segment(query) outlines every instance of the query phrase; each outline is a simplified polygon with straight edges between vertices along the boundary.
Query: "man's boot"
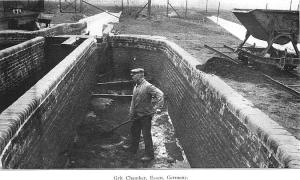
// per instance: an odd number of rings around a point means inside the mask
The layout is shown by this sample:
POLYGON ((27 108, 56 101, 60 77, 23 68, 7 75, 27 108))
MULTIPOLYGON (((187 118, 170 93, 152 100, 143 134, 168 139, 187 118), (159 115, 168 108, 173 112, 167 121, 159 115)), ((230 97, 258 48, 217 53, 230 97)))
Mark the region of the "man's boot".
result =
POLYGON ((141 161, 150 161, 154 159, 154 155, 151 155, 148 154, 144 155, 141 159, 141 161))
POLYGON ((132 154, 136 154, 136 150, 135 150, 131 147, 133 146, 127 145, 126 144, 121 147, 127 152, 131 153, 132 154))

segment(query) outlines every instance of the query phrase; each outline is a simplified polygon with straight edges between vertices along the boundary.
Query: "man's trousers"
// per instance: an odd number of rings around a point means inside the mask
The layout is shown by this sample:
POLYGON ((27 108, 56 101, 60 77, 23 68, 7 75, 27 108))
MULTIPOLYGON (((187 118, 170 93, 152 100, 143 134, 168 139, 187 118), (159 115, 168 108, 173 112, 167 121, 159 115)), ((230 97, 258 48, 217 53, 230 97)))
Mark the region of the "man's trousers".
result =
POLYGON ((151 127, 152 115, 148 115, 148 116, 139 117, 135 118, 135 119, 131 127, 132 140, 131 145, 131 151, 134 153, 136 153, 138 149, 141 133, 142 132, 145 145, 145 155, 148 156, 152 157, 154 156, 153 141, 152 142, 151 127))

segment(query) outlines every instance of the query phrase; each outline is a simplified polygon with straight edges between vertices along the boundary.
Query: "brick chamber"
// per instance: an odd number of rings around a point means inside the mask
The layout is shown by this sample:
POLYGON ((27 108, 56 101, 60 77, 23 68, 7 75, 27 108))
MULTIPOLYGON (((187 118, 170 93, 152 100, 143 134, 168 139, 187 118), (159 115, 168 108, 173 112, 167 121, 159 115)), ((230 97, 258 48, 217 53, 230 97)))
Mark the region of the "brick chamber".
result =
POLYGON ((163 90, 167 97, 168 109, 170 115, 178 137, 185 151, 191 167, 207 168, 212 167, 222 168, 227 167, 299 167, 299 141, 251 103, 236 92, 215 75, 206 74, 196 68, 202 65, 199 62, 177 45, 161 37, 151 36, 141 36, 121 35, 112 37, 109 42, 113 53, 113 63, 112 67, 114 76, 119 77, 125 77, 129 75, 129 69, 136 67, 141 67, 145 69, 146 73, 146 77, 163 90))
MULTIPOLYGON (((0 127, 1 163, 3 168, 59 168, 64 164, 63 159, 59 158, 59 154, 62 153, 71 142, 75 132, 75 128, 86 109, 89 98, 89 91, 95 79, 95 72, 97 65, 97 52, 101 50, 102 46, 97 46, 96 39, 92 38, 86 38, 83 42, 64 58, 51 70, 11 105, 2 112, 0 116, 1 122, 0 127)), ((54 58, 54 53, 50 59, 54 58)))
POLYGON ((176 134, 182 145, 191 167, 216 167, 220 168, 229 167, 299 167, 299 141, 243 97, 236 92, 216 76, 204 73, 197 69, 199 62, 177 45, 162 37, 146 36, 121 35, 99 39, 89 38, 85 40, 24 94, 1 114, 0 135, 1 160, 2 168, 60 168, 64 161, 59 156, 70 143, 75 131, 75 127, 86 111, 92 85, 96 82, 96 74, 103 74, 108 73, 115 79, 128 79, 130 69, 137 67, 143 67, 146 71, 146 78, 165 92, 168 110, 175 128, 176 134))

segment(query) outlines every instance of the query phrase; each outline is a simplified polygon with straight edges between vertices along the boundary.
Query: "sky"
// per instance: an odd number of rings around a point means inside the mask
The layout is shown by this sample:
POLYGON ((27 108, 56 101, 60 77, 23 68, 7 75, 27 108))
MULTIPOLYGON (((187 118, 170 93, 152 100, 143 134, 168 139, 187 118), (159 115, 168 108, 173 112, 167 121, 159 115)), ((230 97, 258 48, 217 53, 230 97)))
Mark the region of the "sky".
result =
MULTIPOLYGON (((267 4, 268 9, 276 9, 289 10, 291 0, 173 0, 169 0, 169 1, 172 5, 173 6, 181 6, 185 7, 185 5, 186 1, 188 2, 188 7, 192 7, 204 9, 206 8, 206 2, 208 2, 208 9, 216 9, 218 8, 218 4, 220 1, 220 9, 224 9, 231 10, 235 8, 239 8, 254 9, 258 8, 261 9, 265 9, 267 4)), ((145 5, 148 1, 149 0, 123 0, 124 5, 127 5, 128 2, 131 6, 131 4, 135 4, 141 6, 145 5)), ((116 4, 121 4, 122 0, 86 0, 84 1, 91 2, 96 2, 102 4, 104 4, 110 2, 116 4)), ((168 0, 152 0, 152 4, 155 5, 166 5, 167 1, 168 0)), ((298 5, 300 1, 300 0, 292 0, 292 10, 297 10, 298 5)))

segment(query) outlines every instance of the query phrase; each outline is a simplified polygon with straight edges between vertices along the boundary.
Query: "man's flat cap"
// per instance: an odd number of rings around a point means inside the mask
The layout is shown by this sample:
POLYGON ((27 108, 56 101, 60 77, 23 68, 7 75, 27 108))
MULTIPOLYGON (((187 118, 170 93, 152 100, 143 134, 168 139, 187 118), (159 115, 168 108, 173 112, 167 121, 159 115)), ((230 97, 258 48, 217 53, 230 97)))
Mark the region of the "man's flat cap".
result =
POLYGON ((142 68, 135 68, 137 69, 132 69, 131 72, 132 74, 143 73, 144 73, 144 69, 142 68))

